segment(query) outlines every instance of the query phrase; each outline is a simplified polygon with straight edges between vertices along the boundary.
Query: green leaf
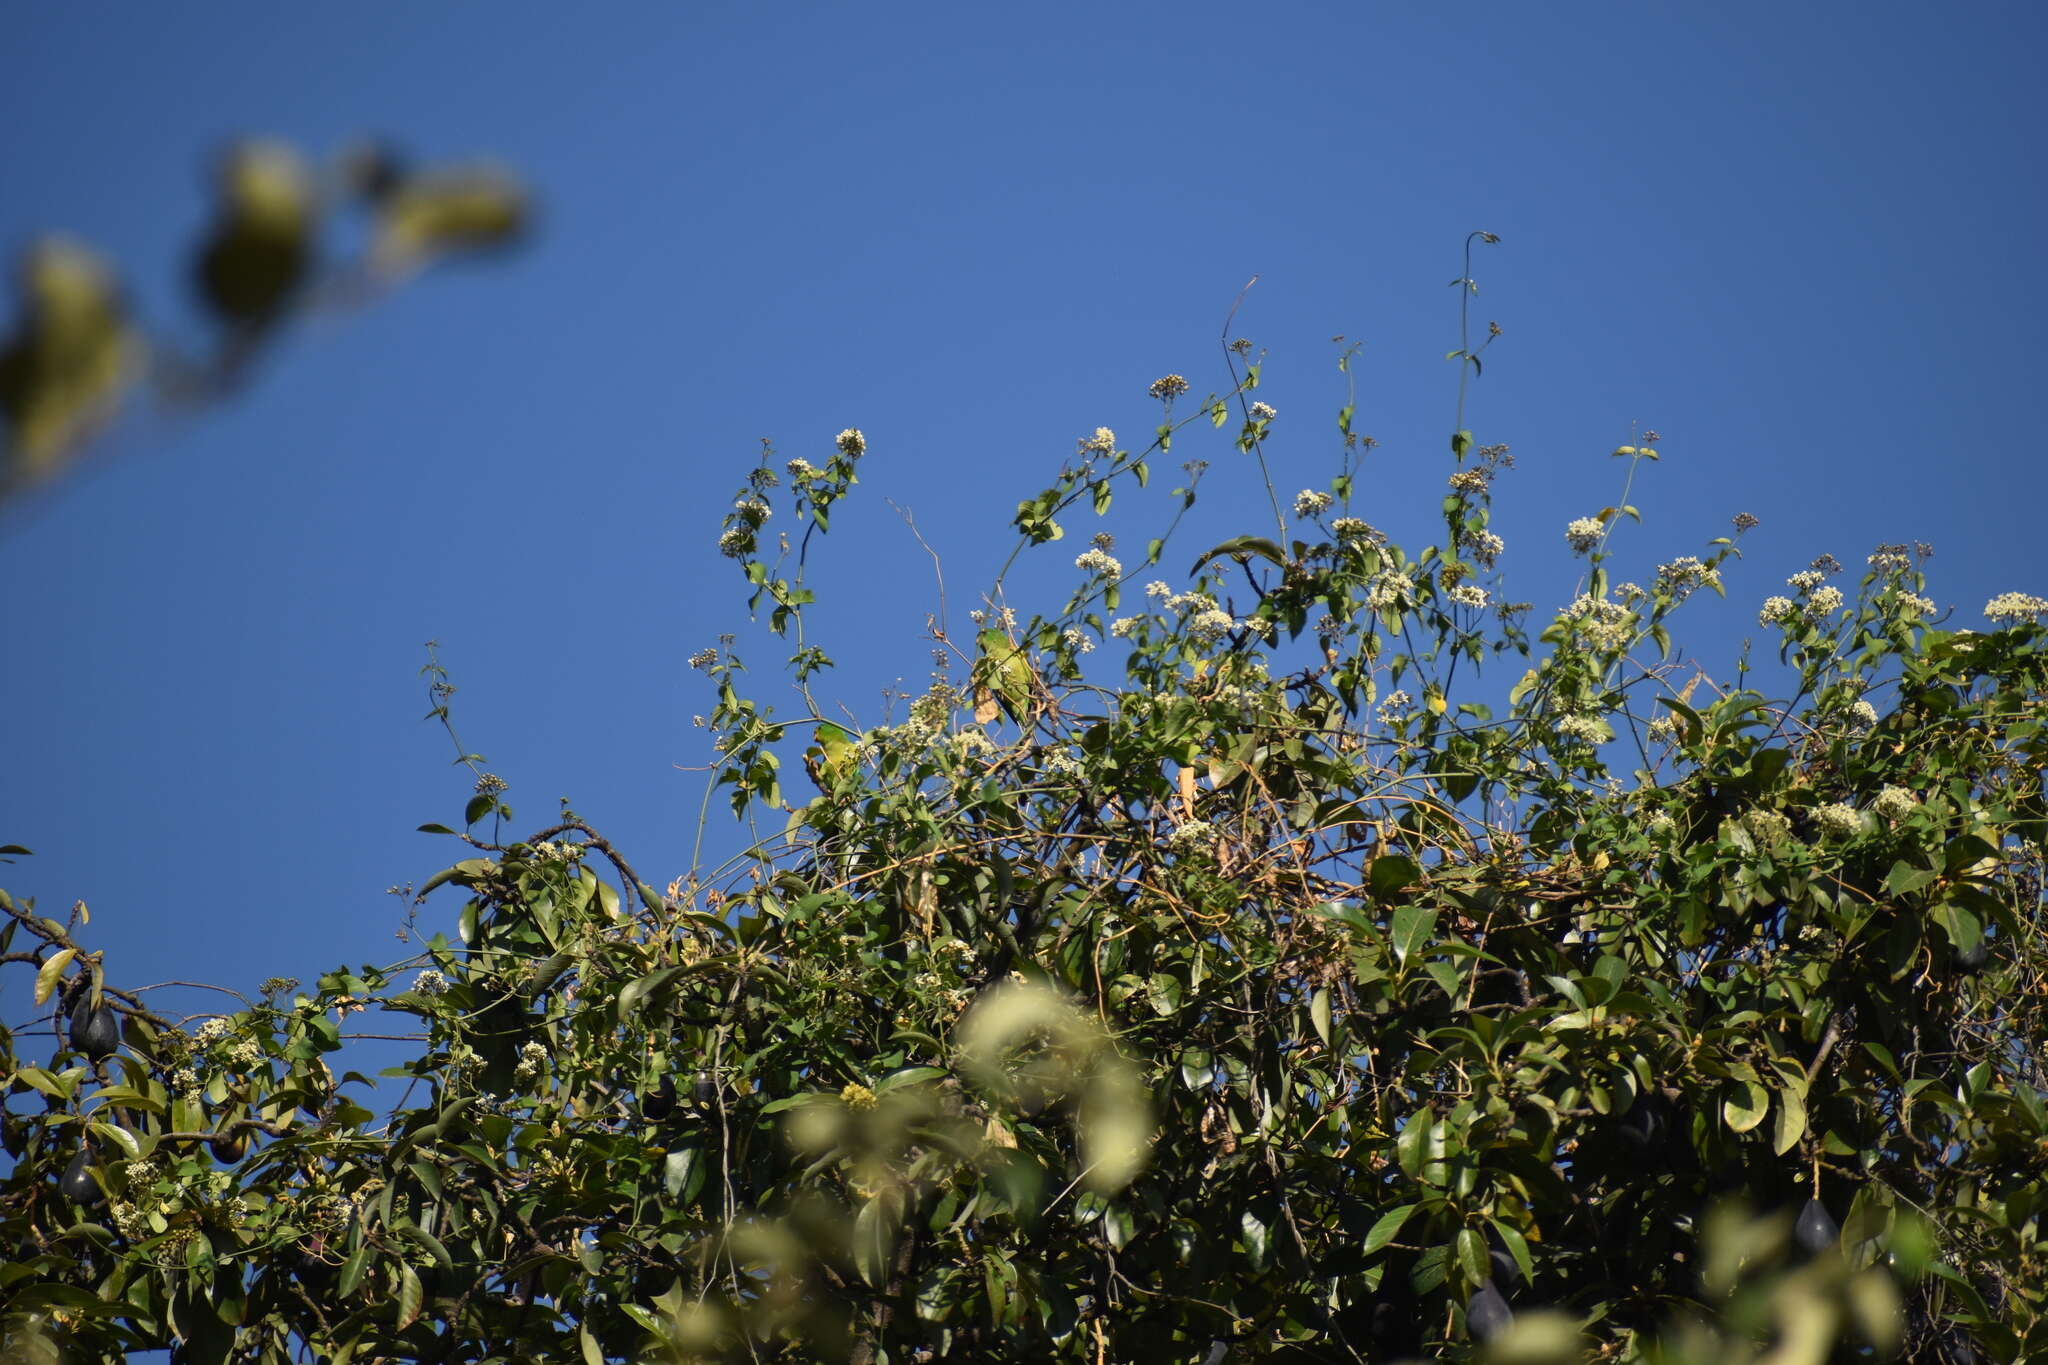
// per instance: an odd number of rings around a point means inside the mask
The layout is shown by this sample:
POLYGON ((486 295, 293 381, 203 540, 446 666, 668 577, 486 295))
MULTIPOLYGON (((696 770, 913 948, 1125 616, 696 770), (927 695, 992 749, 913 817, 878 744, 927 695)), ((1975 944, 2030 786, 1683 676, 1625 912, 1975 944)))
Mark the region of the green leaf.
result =
POLYGON ((1245 535, 1228 540, 1210 549, 1197 559, 1188 572, 1191 576, 1198 573, 1208 564, 1219 558, 1228 557, 1245 559, 1253 556, 1265 559, 1276 565, 1285 566, 1286 559, 1280 547, 1269 538, 1252 535, 1245 535))
POLYGON ((1420 880, 1420 869, 1412 859, 1401 855, 1383 855, 1372 860, 1369 872, 1368 883, 1374 896, 1383 899, 1390 898, 1420 880))
POLYGON ((1362 1254, 1369 1256, 1393 1240, 1421 1205, 1412 1203, 1399 1206, 1386 1212, 1379 1217, 1368 1232, 1361 1247, 1362 1254))
POLYGON ((1788 1087, 1780 1091, 1772 1144, 1774 1153, 1781 1156, 1792 1150, 1805 1134, 1808 1122, 1804 1101, 1796 1091, 1788 1087))
POLYGON ((1254 1270, 1263 1270, 1266 1263, 1269 1227, 1253 1210, 1247 1209, 1241 1213, 1240 1220, 1241 1235, 1247 1258, 1254 1270))
POLYGON ((1399 907, 1394 911, 1391 928, 1393 946, 1398 960, 1404 964, 1411 955, 1427 944, 1437 919, 1437 910, 1410 903, 1399 907))
POLYGON ((1738 1079, 1730 1082, 1724 1089, 1722 1112, 1724 1121, 1732 1132, 1743 1133, 1751 1131, 1763 1122, 1769 1111, 1769 1091, 1755 1080, 1738 1079))
POLYGON ((1475 1285, 1488 1280, 1490 1276, 1488 1252, 1483 1238, 1477 1229, 1469 1226, 1459 1229, 1455 1244, 1457 1260, 1467 1279, 1475 1285))
POLYGON ((668 1153, 664 1160, 663 1171, 663 1190, 670 1200, 685 1204, 689 1203, 702 1185, 705 1173, 701 1168, 701 1151, 693 1146, 688 1146, 668 1153))
POLYGON ((1312 1024, 1318 1036, 1326 1048, 1332 1045, 1332 1017, 1331 994, 1328 986, 1317 988, 1311 998, 1310 1011, 1312 1024))
POLYGON ((399 1274, 396 1327, 401 1332, 419 1319, 423 1297, 423 1286, 417 1274, 410 1265, 401 1262, 398 1267, 399 1274))

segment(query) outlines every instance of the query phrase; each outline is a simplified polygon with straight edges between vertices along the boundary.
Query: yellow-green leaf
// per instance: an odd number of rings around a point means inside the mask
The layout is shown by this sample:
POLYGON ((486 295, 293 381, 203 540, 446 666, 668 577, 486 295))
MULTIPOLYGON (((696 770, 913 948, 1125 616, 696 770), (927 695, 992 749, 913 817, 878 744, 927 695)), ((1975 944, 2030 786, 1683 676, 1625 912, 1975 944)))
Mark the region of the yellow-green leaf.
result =
POLYGON ((35 1004, 41 1005, 50 999, 65 967, 75 958, 78 950, 74 948, 65 948, 54 955, 41 966, 35 979, 33 999, 35 1004))

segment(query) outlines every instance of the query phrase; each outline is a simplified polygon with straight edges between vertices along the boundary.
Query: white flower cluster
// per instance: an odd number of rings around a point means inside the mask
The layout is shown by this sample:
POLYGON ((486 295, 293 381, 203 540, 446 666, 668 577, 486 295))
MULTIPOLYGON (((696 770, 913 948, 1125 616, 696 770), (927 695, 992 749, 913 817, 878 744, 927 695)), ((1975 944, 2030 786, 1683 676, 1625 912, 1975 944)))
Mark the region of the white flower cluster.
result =
POLYGON ((1797 607, 1791 599, 1781 595, 1774 595, 1767 598, 1760 609, 1758 617, 1759 625, 1766 627, 1783 623, 1788 623, 1797 617, 1798 613, 1797 607))
POLYGON ((1679 739, 1678 720, 1675 714, 1667 713, 1651 720, 1647 727, 1647 737, 1652 742, 1675 743, 1679 739))
POLYGON ((1878 713, 1871 703, 1859 699, 1851 704, 1848 709, 1850 728, 1860 731, 1868 730, 1875 727, 1879 719, 1878 713))
POLYGON ((1598 544, 1605 526, 1600 519, 1593 517, 1582 517, 1569 522, 1564 533, 1570 547, 1575 553, 1585 553, 1598 544))
POLYGON ((1892 604, 1896 613, 1902 617, 1932 616, 1936 609, 1936 604, 1928 597, 1901 591, 1893 599, 1892 604))
POLYGON ((1757 843, 1767 845, 1775 844, 1790 838, 1791 826, 1789 819, 1781 813, 1773 810, 1754 809, 1744 814, 1743 823, 1757 843))
POLYGON ((1826 575, 1819 570, 1807 569, 1796 573, 1788 577, 1787 584, 1799 592, 1809 591, 1824 582, 1826 575))
POLYGON ((1576 626, 1578 637, 1596 652, 1613 653, 1623 650, 1632 642, 1636 614, 1620 602, 1581 594, 1561 612, 1562 618, 1576 626))
POLYGON ((1476 585, 1462 584, 1450 589, 1447 595, 1452 602, 1472 609, 1482 609, 1488 604, 1489 596, 1486 590, 1476 585))
POLYGON ((835 439, 837 449, 849 458, 857 459, 864 454, 866 447, 865 435, 857 428, 849 428, 841 431, 835 439))
POLYGON ((985 731, 975 728, 967 728, 956 736, 956 743, 961 756, 969 758, 978 758, 994 753, 997 747, 985 731))
POLYGON ((1488 478, 1485 472, 1476 469, 1461 471, 1452 475, 1447 482, 1454 491, 1467 496, 1478 496, 1486 493, 1489 486, 1488 478))
POLYGON ((1340 540, 1347 543, 1360 542, 1376 545, 1385 544, 1386 536, 1361 519, 1352 517, 1340 517, 1331 522, 1331 530, 1340 540))
POLYGON ((1872 799, 1871 808, 1879 815, 1890 820, 1904 819, 1919 807, 1919 803, 1911 790, 1895 785, 1887 785, 1872 799))
POLYGON ((1392 570, 1385 570, 1375 576, 1368 585, 1367 606, 1374 611, 1384 611, 1398 608, 1412 602, 1415 591, 1415 583, 1407 574, 1392 570))
POLYGON ((449 984, 444 974, 438 970, 430 969, 421 971, 415 980, 413 988, 417 993, 431 997, 442 995, 448 988, 449 984))
POLYGON ((1187 632, 1198 641, 1205 644, 1213 644, 1237 628, 1239 623, 1232 618, 1229 613, 1213 606, 1197 612, 1187 620, 1187 632))
POLYGON ((1697 588, 1703 586, 1720 587, 1719 570, 1707 566, 1694 556, 1683 556, 1658 567, 1658 587, 1672 596, 1674 600, 1681 601, 1697 588))
POLYGON ((750 528, 743 526, 732 526, 723 531, 718 542, 718 548, 723 555, 730 558, 742 558, 753 550, 755 543, 755 536, 750 528))
POLYGON ((1668 812, 1658 811, 1647 824, 1647 831, 1652 838, 1661 840, 1667 839, 1676 834, 1678 828, 1676 820, 1668 812))
POLYGON ((1115 638, 1127 638, 1136 632, 1148 618, 1141 616, 1129 616, 1115 619, 1111 624, 1109 630, 1110 635, 1115 638))
POLYGON ((1309 489, 1304 489, 1297 494, 1293 504, 1294 514, 1298 517, 1312 517, 1320 515, 1334 505, 1334 497, 1326 492, 1309 489))
POLYGON ((1064 777, 1075 777, 1080 775, 1082 770, 1079 760, 1068 749, 1058 748, 1044 751, 1042 760, 1045 770, 1051 774, 1064 777))
POLYGON ((2048 615, 2048 600, 2037 596, 2014 591, 1999 594, 1988 602, 1983 613, 1991 621, 2018 623, 2048 615))
POLYGON ((772 509, 766 501, 756 498, 743 498, 735 502, 734 509, 744 523, 750 527, 758 528, 771 514, 772 509))
POLYGON ((542 1043, 536 1040, 523 1044, 520 1050, 520 1058, 514 1069, 514 1081, 520 1084, 530 1083, 542 1074, 549 1056, 549 1049, 542 1043))
POLYGON ((1114 579, 1122 576, 1121 562, 1102 548, 1092 548, 1075 557, 1075 567, 1095 576, 1114 579))
POLYGON ((195 1044, 201 1048, 206 1048, 226 1039, 231 1031, 231 1026, 225 1019, 211 1018, 201 1024, 195 1034, 195 1044))
POLYGON ((1166 840, 1168 847, 1179 854, 1204 850, 1213 843, 1215 836, 1214 828, 1207 820, 1193 819, 1176 825, 1166 840))
POLYGON ((1844 596, 1840 589, 1830 586, 1825 586, 1812 591, 1808 598, 1806 610, 1811 617, 1818 619, 1831 615, 1843 606, 1844 596))
POLYGON ((1080 439, 1077 443, 1078 453, 1084 457, 1103 455, 1113 455, 1116 447, 1116 436, 1112 429, 1105 427, 1098 427, 1090 437, 1080 439))
POLYGON ((1277 411, 1270 405, 1262 401, 1256 401, 1249 406, 1249 414, 1252 420, 1260 422, 1269 422, 1277 417, 1277 411))
POLYGON ((1461 545, 1474 561, 1487 568, 1493 567, 1504 550, 1504 542, 1500 536, 1489 531, 1465 532, 1460 539, 1461 545))
POLYGON ((707 670, 718 662, 719 652, 715 647, 704 647, 694 652, 688 659, 688 663, 691 668, 697 670, 707 670))
POLYGON ((805 459, 800 457, 789 460, 785 466, 786 471, 793 480, 809 480, 818 476, 819 471, 805 459))
POLYGON ((1378 719, 1384 724, 1390 724, 1399 719, 1412 704, 1413 698, 1404 689, 1396 689, 1380 700, 1377 709, 1378 719))
POLYGON ((1816 823, 1826 835, 1837 837, 1850 837, 1860 832, 1863 818, 1853 806, 1840 802, 1835 802, 1822 805, 1814 810, 1813 815, 1816 823))
POLYGON ((1896 574, 1911 568, 1912 563, 1903 546, 1881 546, 1868 557, 1867 562, 1870 567, 1886 574, 1896 574))
POLYGON ((1013 609, 1004 607, 992 612, 980 609, 974 609, 969 612, 970 621, 977 626, 986 625, 992 621, 1004 631, 1013 631, 1016 627, 1016 618, 1013 609))
POLYGON ((1597 718, 1580 715, 1567 715, 1557 718, 1556 728, 1560 736, 1571 741, 1593 745, 1599 744, 1607 739, 1609 734, 1608 727, 1597 718))
POLYGON ((1077 654, 1084 654, 1094 651, 1095 641, 1079 628, 1069 627, 1063 631, 1062 638, 1065 644, 1077 654))

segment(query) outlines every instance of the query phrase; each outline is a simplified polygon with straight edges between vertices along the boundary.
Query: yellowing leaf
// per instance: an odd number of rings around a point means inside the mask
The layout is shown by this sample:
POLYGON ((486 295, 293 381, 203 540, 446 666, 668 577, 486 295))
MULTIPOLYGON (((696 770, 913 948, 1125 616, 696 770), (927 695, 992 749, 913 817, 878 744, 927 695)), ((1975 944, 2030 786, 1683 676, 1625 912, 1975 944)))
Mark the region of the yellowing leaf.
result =
POLYGON ((45 1003, 50 999, 65 967, 75 958, 78 950, 74 948, 67 948, 60 951, 45 962, 39 970, 35 980, 33 998, 37 1006, 45 1003))

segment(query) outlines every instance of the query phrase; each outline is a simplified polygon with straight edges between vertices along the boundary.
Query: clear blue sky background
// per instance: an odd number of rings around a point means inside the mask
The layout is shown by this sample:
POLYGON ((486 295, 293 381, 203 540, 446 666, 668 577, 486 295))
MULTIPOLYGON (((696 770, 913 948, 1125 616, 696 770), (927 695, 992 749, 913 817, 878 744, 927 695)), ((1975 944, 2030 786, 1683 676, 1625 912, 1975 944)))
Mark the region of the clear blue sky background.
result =
MULTIPOLYGON (((2048 27, 2038 4, 1412 5, 465 5, 32 7, 15 13, 0 58, 0 241, 62 226, 117 256, 152 322, 192 333, 180 256, 205 220, 201 162, 225 135, 269 131, 328 153, 361 132, 387 132, 431 158, 495 153, 546 196, 540 235, 516 258, 438 273, 383 305, 294 335, 233 408, 173 429, 140 427, 58 492, 0 517, 0 577, 8 585, 0 837, 36 849, 3 883, 56 909, 85 897, 116 985, 192 977, 235 984, 402 956, 392 884, 422 879, 459 851, 414 827, 458 818, 471 782, 424 713, 423 641, 441 640, 463 735, 508 781, 521 824, 540 825, 567 794, 659 883, 685 870, 701 799, 708 687, 684 660, 743 619, 733 567, 714 550, 720 516, 763 439, 821 462, 844 425, 867 431, 863 484, 822 552, 824 641, 843 661, 827 688, 873 720, 885 685, 924 681, 932 564, 882 499, 906 505, 944 560, 954 624, 1008 547, 1007 516, 1097 424, 1139 439, 1158 418, 1144 387, 1167 370, 1222 387, 1218 329, 1247 277, 1261 275, 1233 329, 1263 345, 1283 491, 1327 481, 1343 391, 1331 336, 1362 339, 1358 427, 1376 436, 1363 512, 1394 532, 1427 533, 1448 467, 1459 243, 1475 227, 1502 235, 1478 260, 1477 317, 1504 325, 1468 414, 1481 442, 1510 442, 1520 465, 1499 488, 1512 595, 1552 607, 1572 590, 1562 524, 1611 500, 1632 421, 1662 430, 1668 457, 1636 491, 1649 525, 1617 541, 1624 578, 1698 547, 1742 510, 1765 523, 1687 639, 1724 671, 1760 600, 1822 550, 1857 566, 1877 540, 1933 541, 1936 597, 1972 626, 1993 592, 2048 589, 2037 537, 2047 484, 2028 432, 2042 371, 2038 59, 2048 27)), ((1186 449, 1218 462, 1175 567, 1264 501, 1248 469, 1214 439, 1186 449)), ((1070 584, 1078 534, 1043 560, 1048 594, 1070 584)), ((771 649, 753 648, 761 689, 779 696, 771 649)), ((1153 513, 1117 520, 1141 544, 1153 513)))

